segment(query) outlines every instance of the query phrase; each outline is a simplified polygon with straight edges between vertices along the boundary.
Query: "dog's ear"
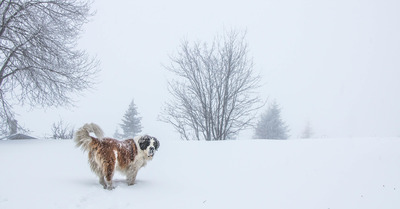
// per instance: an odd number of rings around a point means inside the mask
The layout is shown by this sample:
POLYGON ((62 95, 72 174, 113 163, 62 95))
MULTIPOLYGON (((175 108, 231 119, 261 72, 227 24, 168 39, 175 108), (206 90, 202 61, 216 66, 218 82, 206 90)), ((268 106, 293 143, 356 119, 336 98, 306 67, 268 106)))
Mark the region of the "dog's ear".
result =
POLYGON ((138 140, 139 146, 141 150, 145 150, 150 144, 150 138, 146 135, 144 136, 143 136, 138 140))
POLYGON ((158 150, 158 149, 160 146, 160 142, 154 137, 153 136, 154 141, 154 145, 156 150, 158 150))

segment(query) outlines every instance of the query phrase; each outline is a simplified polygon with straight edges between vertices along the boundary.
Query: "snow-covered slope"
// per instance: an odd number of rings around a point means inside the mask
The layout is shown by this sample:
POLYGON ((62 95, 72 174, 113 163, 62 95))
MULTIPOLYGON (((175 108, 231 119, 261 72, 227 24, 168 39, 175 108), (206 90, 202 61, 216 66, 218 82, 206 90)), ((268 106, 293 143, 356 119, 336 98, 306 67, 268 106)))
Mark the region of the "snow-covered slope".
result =
POLYGON ((117 188, 112 191, 105 190, 98 184, 96 176, 90 172, 86 154, 75 148, 72 140, 60 141, 37 140, 25 141, 0 141, 0 208, 60 208, 182 208, 291 208, 318 209, 391 208, 396 209, 400 208, 400 138, 395 138, 365 139, 320 139, 279 141, 261 140, 245 140, 218 142, 202 142, 168 141, 161 139, 161 146, 153 161, 140 171, 135 186, 126 186, 123 176, 115 175, 117 188))

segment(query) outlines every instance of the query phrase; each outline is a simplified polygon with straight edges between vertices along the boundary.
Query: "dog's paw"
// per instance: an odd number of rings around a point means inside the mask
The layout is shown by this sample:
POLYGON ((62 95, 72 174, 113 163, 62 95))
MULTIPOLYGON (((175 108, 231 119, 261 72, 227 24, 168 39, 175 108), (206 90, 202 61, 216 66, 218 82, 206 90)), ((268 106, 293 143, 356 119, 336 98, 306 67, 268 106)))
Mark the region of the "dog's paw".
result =
POLYGON ((109 185, 103 185, 103 188, 108 190, 112 190, 116 188, 115 186, 109 185))

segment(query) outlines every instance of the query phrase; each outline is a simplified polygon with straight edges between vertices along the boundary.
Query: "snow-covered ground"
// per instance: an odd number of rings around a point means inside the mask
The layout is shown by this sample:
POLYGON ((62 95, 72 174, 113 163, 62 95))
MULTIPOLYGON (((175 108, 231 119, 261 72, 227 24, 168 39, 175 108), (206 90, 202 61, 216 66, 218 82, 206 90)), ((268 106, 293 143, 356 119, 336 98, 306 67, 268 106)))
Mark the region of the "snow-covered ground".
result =
POLYGON ((97 182, 97 177, 91 172, 87 163, 87 155, 74 147, 72 140, 58 141, 41 140, 9 141, 0 141, 0 208, 36 208, 40 209, 51 208, 92 208, 96 209, 107 208, 254 208, 336 209, 400 208, 400 138, 325 139, 289 140, 283 141, 261 140, 244 140, 217 142, 206 142, 168 141, 160 138, 161 146, 153 161, 140 171, 135 185, 127 186, 122 175, 115 176, 117 188, 111 191, 104 190, 97 182))

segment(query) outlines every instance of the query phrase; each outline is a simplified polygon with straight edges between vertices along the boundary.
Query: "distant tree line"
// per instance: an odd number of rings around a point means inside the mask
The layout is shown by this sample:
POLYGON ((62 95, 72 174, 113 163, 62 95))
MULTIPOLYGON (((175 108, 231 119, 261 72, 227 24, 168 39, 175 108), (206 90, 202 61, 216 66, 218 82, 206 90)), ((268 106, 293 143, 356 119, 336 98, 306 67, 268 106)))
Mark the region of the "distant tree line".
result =
MULTIPOLYGON (((33 0, 0 1, 0 135, 6 135, 23 129, 16 121, 12 106, 25 104, 42 107, 67 105, 72 104, 71 95, 94 86, 94 79, 99 69, 97 60, 89 57, 85 51, 76 49, 76 44, 82 27, 91 15, 89 2, 74 0, 40 1, 33 0)), ((172 97, 164 106, 160 119, 165 122, 171 124, 184 140, 222 140, 235 139, 240 131, 256 125, 255 138, 288 139, 288 127, 280 117, 280 110, 276 104, 271 106, 255 125, 255 120, 258 110, 264 106, 263 100, 257 93, 261 78, 254 70, 253 60, 250 56, 245 32, 226 31, 211 42, 196 42, 182 41, 176 54, 170 57, 171 64, 164 67, 175 75, 174 79, 169 81, 169 91, 172 97)), ((133 99, 113 136, 120 138, 133 137, 142 131, 141 119, 133 99)), ((73 138, 73 128, 61 121, 52 125, 52 139, 73 138)))

